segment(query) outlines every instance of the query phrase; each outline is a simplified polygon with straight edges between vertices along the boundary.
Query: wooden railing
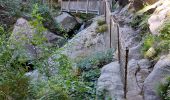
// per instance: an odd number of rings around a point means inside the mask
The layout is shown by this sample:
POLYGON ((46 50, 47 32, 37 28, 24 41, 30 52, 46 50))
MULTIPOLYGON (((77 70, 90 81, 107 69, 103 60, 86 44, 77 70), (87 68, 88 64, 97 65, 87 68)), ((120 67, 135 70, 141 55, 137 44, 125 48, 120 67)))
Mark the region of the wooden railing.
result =
POLYGON ((108 0, 104 0, 104 12, 105 20, 108 26, 108 33, 106 37, 109 37, 109 43, 108 43, 110 48, 116 48, 118 52, 118 59, 120 66, 121 73, 122 77, 122 81, 124 84, 124 98, 126 98, 127 88, 127 74, 128 58, 129 48, 127 47, 124 48, 121 44, 120 35, 119 29, 120 31, 119 25, 114 16, 113 14, 112 16, 112 10, 111 12, 112 6, 111 0, 110 1, 108 0))
POLYGON ((97 14, 99 14, 97 15, 102 14, 102 4, 101 0, 61 0, 61 11, 73 12, 78 13, 78 12, 83 13, 88 13, 97 14))

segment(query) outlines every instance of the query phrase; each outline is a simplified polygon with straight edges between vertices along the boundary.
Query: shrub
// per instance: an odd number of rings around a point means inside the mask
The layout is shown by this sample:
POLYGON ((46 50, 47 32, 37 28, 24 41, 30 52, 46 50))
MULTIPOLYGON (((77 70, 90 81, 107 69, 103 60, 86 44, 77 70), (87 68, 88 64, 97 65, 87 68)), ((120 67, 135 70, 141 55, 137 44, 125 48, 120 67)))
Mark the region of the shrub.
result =
POLYGON ((98 26, 100 26, 106 24, 105 20, 97 20, 98 26))
POLYGON ((92 18, 96 16, 93 14, 85 14, 81 13, 77 13, 73 15, 84 20, 85 21, 87 21, 92 18))
POLYGON ((160 34, 158 35, 148 35, 145 37, 144 44, 142 50, 143 54, 145 54, 145 53, 150 47, 154 47, 156 49, 157 53, 158 56, 160 53, 168 53, 170 48, 170 27, 169 29, 170 25, 170 21, 169 20, 167 21, 163 24, 164 25, 160 27, 160 34))
POLYGON ((112 54, 113 56, 113 52, 114 50, 113 49, 109 49, 109 50, 101 52, 97 52, 91 55, 77 61, 75 62, 77 62, 77 66, 81 69, 84 70, 88 70, 92 69, 96 67, 101 67, 106 64, 110 63, 112 61, 113 57, 112 54))
POLYGON ((130 26, 131 24, 132 28, 136 29, 140 29, 141 31, 140 32, 141 36, 142 36, 150 31, 149 30, 148 20, 150 16, 151 15, 145 14, 141 15, 137 15, 134 17, 133 18, 131 22, 130 21, 130 26))
POLYGON ((16 50, 12 48, 11 48, 7 38, 6 37, 7 34, 1 26, 0 31, 0 51, 1 49, 0 56, 0 75, 0 98, 1 100, 10 99, 17 99, 21 100, 29 98, 28 94, 29 90, 29 78, 25 76, 24 76, 26 64, 24 59, 21 60, 21 58, 24 56, 14 52, 16 50))
POLYGON ((166 80, 166 82, 162 83, 160 83, 157 89, 157 92, 159 96, 160 96, 162 100, 170 100, 170 77, 167 77, 166 80))
POLYGON ((96 32, 99 33, 103 33, 107 31, 108 29, 108 28, 107 24, 103 24, 105 25, 98 26, 96 29, 96 32))
POLYGON ((146 51, 151 47, 154 45, 155 40, 154 36, 153 36, 150 34, 149 34, 145 36, 143 45, 142 50, 142 52, 145 56, 146 51))
POLYGON ((94 81, 98 79, 100 75, 100 69, 99 68, 95 68, 93 69, 92 69, 88 71, 84 71, 82 74, 82 76, 84 80, 85 81, 89 82, 90 81, 94 81))

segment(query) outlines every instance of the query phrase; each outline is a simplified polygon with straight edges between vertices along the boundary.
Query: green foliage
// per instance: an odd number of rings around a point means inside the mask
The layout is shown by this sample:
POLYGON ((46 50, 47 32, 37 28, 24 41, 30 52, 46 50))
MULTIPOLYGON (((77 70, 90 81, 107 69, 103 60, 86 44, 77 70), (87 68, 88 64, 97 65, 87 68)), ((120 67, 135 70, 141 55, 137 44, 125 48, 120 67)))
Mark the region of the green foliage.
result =
POLYGON ((162 27, 161 25, 160 32, 161 34, 158 36, 163 40, 170 40, 170 20, 168 20, 166 21, 165 22, 163 25, 162 27))
POLYGON ((109 49, 109 50, 102 52, 97 52, 84 58, 80 59, 76 61, 77 65, 78 68, 80 69, 82 73, 80 75, 81 80, 84 80, 82 81, 89 84, 85 84, 89 87, 90 87, 90 91, 87 92, 89 93, 84 93, 85 97, 86 95, 87 100, 91 99, 94 100, 96 97, 96 93, 97 79, 99 78, 100 74, 100 68, 104 66, 106 64, 110 63, 112 60, 113 49, 109 49))
POLYGON ((140 29, 141 30, 140 34, 143 35, 149 32, 148 20, 150 16, 151 15, 145 14, 141 15, 137 15, 134 17, 133 18, 131 22, 130 23, 131 26, 135 29, 140 29))
POLYGON ((98 27, 96 28, 96 32, 99 33, 103 33, 107 31, 108 29, 108 27, 105 21, 103 20, 97 20, 98 27))
POLYGON ((98 26, 100 26, 106 24, 105 20, 97 20, 98 26))
POLYGON ((162 100, 170 100, 170 93, 169 95, 170 89, 170 77, 167 77, 166 80, 166 82, 162 83, 160 83, 157 89, 157 93, 158 93, 162 100))
POLYGON ((96 16, 93 14, 85 14, 81 13, 77 13, 73 15, 79 18, 83 19, 83 21, 87 21, 92 18, 96 16))
POLYGON ((84 81, 91 81, 95 80, 93 81, 97 80, 100 75, 100 69, 99 68, 95 68, 88 71, 84 71, 82 74, 82 78, 83 76, 84 81))
POLYGON ((91 55, 86 57, 86 58, 81 59, 77 61, 75 62, 77 62, 77 66, 84 70, 90 70, 92 68, 98 67, 102 67, 102 66, 111 62, 113 58, 112 59, 113 56, 112 55, 114 50, 113 49, 109 49, 109 50, 102 52, 97 52, 91 55))
POLYGON ((143 54, 145 55, 146 51, 151 47, 154 45, 155 39, 153 35, 149 34, 147 35, 145 36, 147 37, 145 37, 142 49, 141 49, 143 54))
POLYGON ((103 24, 105 25, 98 26, 96 29, 96 32, 99 33, 103 33, 107 31, 108 29, 108 28, 107 24, 103 24))
MULTIPOLYGON (((48 28, 51 32, 56 33, 65 33, 65 31, 63 31, 55 21, 55 18, 54 20, 53 15, 51 11, 48 6, 49 5, 43 4, 42 5, 42 0, 29 0, 26 2, 22 2, 22 0, 0 0, 0 24, 4 26, 6 30, 10 29, 14 24, 16 22, 17 18, 21 17, 25 18, 29 20, 33 20, 31 18, 32 15, 31 14, 34 7, 34 6, 32 5, 37 4, 39 8, 38 11, 38 13, 42 16, 44 20, 43 19, 43 24, 45 28, 48 28)), ((59 11, 57 8, 55 11, 55 13, 59 11)))
POLYGON ((0 32, 0 51, 1 49, 0 55, 1 59, 0 60, 0 93, 0 99, 3 100, 8 99, 6 100, 15 99, 26 99, 28 97, 29 87, 29 78, 25 76, 24 75, 25 70, 24 67, 26 67, 25 62, 24 60, 21 60, 22 55, 19 55, 15 53, 13 48, 10 47, 10 43, 6 41, 8 41, 8 39, 6 37, 7 34, 2 27, 0 27, 1 31, 0 32))
POLYGON ((142 50, 143 54, 145 54, 145 53, 150 47, 154 47, 156 49, 157 53, 158 56, 160 53, 165 53, 169 52, 170 46, 170 27, 169 29, 170 25, 170 21, 169 20, 165 22, 161 28, 160 26, 160 34, 158 35, 150 35, 146 36, 145 41, 144 39, 144 44, 142 50))

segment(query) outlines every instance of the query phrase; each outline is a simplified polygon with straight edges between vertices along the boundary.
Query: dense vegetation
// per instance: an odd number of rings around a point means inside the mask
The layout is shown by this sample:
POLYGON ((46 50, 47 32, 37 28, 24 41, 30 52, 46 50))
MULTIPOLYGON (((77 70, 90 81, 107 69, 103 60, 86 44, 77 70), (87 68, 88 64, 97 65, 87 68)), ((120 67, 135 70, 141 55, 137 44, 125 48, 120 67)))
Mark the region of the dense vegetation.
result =
POLYGON ((157 89, 157 92, 159 96, 160 96, 162 100, 170 100, 170 92, 169 94, 170 90, 170 77, 167 77, 164 82, 160 83, 157 89))
MULTIPOLYGON (((60 53, 61 49, 56 46, 51 46, 46 43, 47 39, 42 35, 47 29, 53 32, 58 33, 66 33, 54 20, 53 15, 48 7, 38 0, 31 0, 27 3, 21 1, 23 0, 0 0, 0 17, 0 59, 0 100, 95 100, 96 96, 96 86, 97 80, 100 74, 100 68, 104 65, 112 61, 112 55, 113 51, 109 50, 104 52, 97 52, 80 60, 75 62, 71 60, 65 55, 60 53), (36 33, 31 39, 25 38, 21 39, 21 41, 17 40, 11 40, 10 38, 12 34, 11 33, 13 26, 16 20, 21 17, 26 18, 36 31, 36 33), (27 44, 32 44, 35 48, 38 48, 42 51, 41 56, 37 56, 33 59, 29 59, 27 54, 26 49, 22 44, 25 40, 27 44), (57 69, 57 73, 53 74, 51 71, 51 66, 49 63, 49 57, 56 63, 53 69, 57 69), (30 71, 39 73, 38 74, 39 79, 35 79, 26 74, 30 71), (55 54, 58 57, 51 57, 55 54), (73 69, 75 65, 77 69, 73 69)), ((84 16, 80 14, 79 16, 83 17, 85 19, 92 16, 84 16)))
POLYGON ((169 48, 170 48, 169 44, 170 44, 169 38, 170 36, 169 37, 170 28, 169 30, 170 22, 168 19, 163 25, 164 26, 160 27, 160 35, 154 35, 148 34, 145 38, 143 47, 142 51, 144 54, 145 56, 149 48, 153 47, 155 50, 153 51, 157 52, 152 56, 156 57, 160 57, 158 55, 164 54, 169 52, 169 48))
POLYGON ((29 0, 26 2, 21 1, 23 0, 0 0, 0 24, 3 26, 5 30, 12 29, 14 24, 18 18, 22 17, 27 19, 28 20, 32 20, 31 13, 34 7, 33 6, 34 4, 38 4, 39 7, 38 12, 40 13, 44 20, 43 21, 43 25, 44 27, 49 29, 52 32, 57 34, 58 33, 65 33, 65 31, 61 28, 59 24, 54 21, 54 16, 57 16, 59 11, 58 7, 53 6, 55 7, 52 8, 56 11, 52 13, 52 11, 46 3, 44 3, 43 5, 42 0, 29 0))

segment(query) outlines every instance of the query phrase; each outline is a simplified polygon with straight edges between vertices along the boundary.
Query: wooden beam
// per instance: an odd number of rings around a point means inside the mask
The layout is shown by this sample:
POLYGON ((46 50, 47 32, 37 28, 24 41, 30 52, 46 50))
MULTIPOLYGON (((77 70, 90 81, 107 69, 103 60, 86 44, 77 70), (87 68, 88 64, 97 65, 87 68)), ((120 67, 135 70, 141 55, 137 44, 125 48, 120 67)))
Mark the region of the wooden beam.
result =
POLYGON ((68 12, 70 12, 70 0, 68 2, 68 12))
POLYGON ((77 0, 77 6, 76 13, 78 13, 78 4, 79 0, 77 0))
POLYGON ((102 4, 101 5, 101 0, 99 0, 100 1, 97 0, 95 1, 98 1, 98 12, 99 16, 100 14, 100 8, 102 4))
POLYGON ((89 1, 90 0, 87 0, 86 9, 86 13, 88 13, 89 1))

